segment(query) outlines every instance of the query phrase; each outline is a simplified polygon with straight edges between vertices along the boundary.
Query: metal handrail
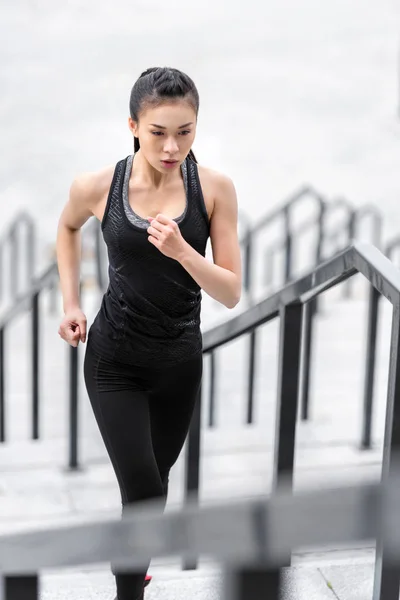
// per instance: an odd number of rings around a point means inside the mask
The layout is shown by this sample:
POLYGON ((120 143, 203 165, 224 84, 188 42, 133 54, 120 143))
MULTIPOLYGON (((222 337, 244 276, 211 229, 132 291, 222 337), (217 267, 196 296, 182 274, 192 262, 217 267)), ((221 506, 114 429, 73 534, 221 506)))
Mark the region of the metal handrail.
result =
MULTIPOLYGON (((381 296, 374 287, 371 287, 369 293, 368 308, 367 338, 364 375, 364 405, 361 448, 367 450, 372 447, 372 418, 374 407, 374 403, 376 372, 376 361, 378 334, 379 311, 380 300, 381 296)), ((400 247, 400 236, 397 235, 386 242, 383 252, 392 261, 394 251, 400 247)))
POLYGON ((307 302, 321 293, 347 279, 357 272, 362 273, 376 288, 378 292, 392 302, 394 296, 400 293, 400 272, 379 250, 368 244, 354 241, 351 245, 333 257, 325 261, 316 267, 306 275, 293 282, 289 283, 280 290, 233 318, 204 333, 203 340, 203 349, 205 353, 210 352, 259 326, 264 324, 273 319, 279 314, 280 307, 295 301, 307 302))
POLYGON ((246 250, 246 256, 244 274, 244 289, 251 297, 253 281, 252 280, 252 260, 254 240, 257 235, 276 221, 283 217, 284 221, 284 239, 282 244, 286 251, 284 281, 285 283, 291 279, 292 275, 292 262, 293 234, 290 223, 291 219, 291 212, 298 203, 306 198, 310 198, 316 203, 318 211, 313 223, 318 226, 318 231, 317 244, 315 250, 315 264, 320 263, 322 243, 323 220, 326 202, 320 193, 315 190, 312 186, 305 185, 298 190, 265 216, 258 220, 256 224, 249 228, 246 233, 246 238, 241 241, 245 244, 246 250))

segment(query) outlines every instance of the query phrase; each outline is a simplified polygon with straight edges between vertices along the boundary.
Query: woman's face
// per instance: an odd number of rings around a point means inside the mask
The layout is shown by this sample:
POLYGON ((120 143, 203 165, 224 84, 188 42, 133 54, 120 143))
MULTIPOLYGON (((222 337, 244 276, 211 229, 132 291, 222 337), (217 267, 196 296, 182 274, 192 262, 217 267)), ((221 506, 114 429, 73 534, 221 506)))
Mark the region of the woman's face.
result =
POLYGON ((178 168, 183 163, 191 148, 195 138, 196 128, 196 113, 192 106, 183 100, 162 104, 156 107, 150 107, 141 111, 138 123, 129 118, 129 126, 134 135, 139 138, 141 151, 153 168, 162 173, 166 173, 178 168))

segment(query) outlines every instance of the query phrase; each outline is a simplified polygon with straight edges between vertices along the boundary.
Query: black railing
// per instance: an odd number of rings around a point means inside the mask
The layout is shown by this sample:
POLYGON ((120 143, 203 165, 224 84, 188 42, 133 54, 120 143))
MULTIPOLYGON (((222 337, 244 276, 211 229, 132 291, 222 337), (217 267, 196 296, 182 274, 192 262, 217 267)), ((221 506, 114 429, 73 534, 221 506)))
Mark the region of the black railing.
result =
MULTIPOLYGON (((380 250, 382 247, 382 239, 383 217, 379 209, 372 205, 363 205, 357 208, 345 198, 336 198, 327 206, 326 217, 327 222, 331 216, 339 211, 344 211, 343 219, 331 229, 326 222, 325 229, 323 236, 325 246, 331 246, 329 251, 322 253, 325 259, 333 255, 349 245, 356 239, 360 240, 359 234, 361 226, 364 220, 369 217, 372 221, 372 227, 368 242, 372 244, 380 250)), ((343 294, 345 298, 350 298, 352 293, 352 280, 348 280, 343 289, 343 294)))
POLYGON ((32 417, 32 439, 39 439, 39 417, 40 395, 39 383, 40 361, 40 337, 39 333, 40 325, 40 307, 39 298, 41 293, 48 288, 53 280, 58 277, 58 273, 57 264, 53 262, 39 278, 35 279, 29 291, 15 301, 12 307, 3 314, 0 320, 0 414, 1 418, 0 429, 0 442, 7 441, 7 432, 6 428, 7 418, 7 411, 5 399, 6 380, 5 369, 5 357, 7 353, 7 328, 13 323, 15 318, 25 313, 30 311, 31 317, 31 344, 30 349, 32 370, 31 368, 32 383, 31 387, 32 395, 32 409, 31 413, 32 417))
MULTIPOLYGON (((53 262, 40 277, 36 279, 28 293, 18 299, 11 308, 3 314, 0 320, 0 442, 7 442, 7 412, 5 392, 6 388, 5 362, 7 337, 7 328, 13 323, 14 319, 25 313, 30 311, 31 325, 30 347, 31 365, 31 439, 36 440, 40 439, 40 382, 39 378, 40 368, 40 337, 39 333, 41 320, 40 307, 40 294, 54 286, 54 281, 58 280, 58 268, 57 263, 53 262)), ((79 468, 78 452, 79 428, 78 413, 78 398, 79 394, 78 385, 78 357, 77 348, 70 347, 69 384, 69 424, 68 447, 68 469, 75 470, 79 468)))
POLYGON ((323 238, 324 213, 326 204, 324 197, 310 186, 304 186, 273 210, 263 217, 253 226, 248 228, 245 235, 241 241, 245 249, 244 288, 251 297, 254 284, 254 278, 253 273, 256 263, 253 259, 255 245, 257 236, 269 227, 283 219, 283 237, 279 242, 276 248, 267 250, 264 271, 264 282, 268 282, 268 273, 272 274, 272 256, 279 250, 284 251, 283 284, 292 279, 293 265, 293 249, 295 237, 304 234, 305 231, 316 228, 316 238, 313 265, 320 263, 323 238), (293 229, 292 222, 293 212, 296 206, 307 199, 311 199, 316 206, 316 214, 297 230, 293 229))
MULTIPOLYGON (((369 296, 368 307, 367 341, 364 374, 364 408, 361 447, 369 450, 372 446, 372 427, 374 403, 375 382, 376 370, 376 361, 378 334, 379 308, 381 295, 371 286, 369 296)), ((395 252, 400 249, 400 236, 396 236, 386 243, 384 250, 385 255, 393 262, 395 252)))
MULTIPOLYGON (((356 208, 346 198, 338 198, 329 202, 311 186, 305 186, 252 227, 248 227, 241 241, 243 256, 243 285, 249 305, 254 301, 254 270, 259 266, 253 258, 255 253, 254 249, 258 235, 274 224, 283 220, 283 230, 281 238, 277 243, 268 247, 261 264, 264 288, 270 292, 274 274, 274 263, 277 253, 283 254, 283 269, 281 275, 281 285, 285 285, 294 279, 294 258, 298 241, 308 232, 313 232, 315 237, 310 268, 316 266, 351 244, 358 234, 363 221, 368 217, 372 218, 372 230, 369 241, 377 248, 382 248, 382 215, 375 206, 366 205, 356 208), (300 226, 294 227, 293 220, 294 211, 298 205, 310 198, 316 206, 315 214, 300 226), (335 226, 331 227, 328 220, 342 211, 344 215, 335 226)), ((302 356, 301 373, 301 418, 305 420, 309 419, 309 404, 314 323, 314 318, 318 310, 316 297, 305 307, 303 323, 304 352, 302 356)), ((257 331, 252 331, 249 335, 249 350, 246 424, 254 423, 254 374, 256 362, 257 331)), ((215 426, 215 397, 211 396, 210 400, 209 427, 215 426)), ((216 357, 212 358, 211 369, 212 390, 214 391, 216 357)), ((351 298, 351 280, 348 279, 344 288, 344 297, 351 298)))
POLYGON ((0 304, 5 301, 14 302, 20 295, 25 293, 30 287, 35 277, 36 261, 36 226, 34 220, 25 210, 18 213, 0 239, 0 304), (6 265, 6 258, 8 258, 8 269, 6 265))
MULTIPOLYGON (((355 209, 345 198, 335 200, 327 206, 325 213, 326 221, 330 214, 341 208, 345 210, 345 219, 332 231, 328 232, 328 227, 326 223, 323 234, 323 244, 335 239, 335 247, 333 252, 323 254, 325 260, 352 243, 357 238, 362 221, 368 216, 372 217, 373 224, 370 242, 377 248, 381 250, 382 242, 382 230, 383 220, 380 211, 372 205, 364 205, 355 209)), ((317 310, 315 300, 305 308, 304 331, 304 353, 302 367, 301 415, 302 420, 308 420, 310 415, 309 405, 312 358, 312 341, 314 326, 314 320, 317 310)), ((348 300, 352 294, 352 280, 348 279, 343 287, 344 297, 348 300)))
MULTIPOLYGON (((356 243, 319 266, 310 273, 285 287, 240 315, 204 334, 204 352, 208 354, 276 318, 280 318, 279 375, 278 379, 272 499, 198 510, 200 461, 200 419, 202 400, 200 394, 188 437, 185 468, 185 498, 188 505, 181 513, 162 515, 158 504, 148 513, 143 514, 138 506, 119 523, 90 524, 73 529, 0 537, 0 562, 6 578, 6 600, 37 600, 38 580, 36 573, 41 569, 76 565, 76 561, 96 563, 109 561, 114 564, 131 559, 133 571, 150 557, 181 554, 187 565, 195 566, 200 554, 212 555, 226 564, 242 585, 232 586, 232 576, 227 581, 226 598, 244 600, 250 592, 249 572, 260 570, 262 585, 250 596, 258 600, 268 595, 271 600, 277 600, 280 587, 280 567, 290 565, 290 551, 299 546, 376 539, 375 578, 373 600, 399 600, 400 533, 396 524, 400 497, 400 481, 394 460, 400 449, 400 273, 382 253, 370 245, 356 243), (382 475, 384 491, 382 500, 378 486, 365 486, 339 491, 323 491, 301 497, 292 495, 297 415, 300 391, 301 333, 304 306, 322 293, 347 280, 361 272, 378 294, 387 298, 393 307, 392 331, 382 475), (18 587, 26 590, 23 595, 18 595, 18 587), (25 572, 31 574, 25 578, 20 575, 25 572)), ((71 357, 76 357, 77 349, 72 349, 71 357)))
MULTIPOLYGON (((268 286, 270 277, 273 278, 273 260, 276 252, 283 251, 284 257, 283 285, 293 279, 293 251, 295 240, 307 231, 312 230, 316 232, 315 248, 313 255, 312 266, 319 264, 322 259, 322 255, 324 228, 324 218, 326 207, 326 202, 322 196, 310 186, 304 186, 272 211, 262 218, 252 227, 248 226, 240 240, 243 256, 243 288, 249 305, 254 302, 254 271, 259 261, 255 260, 255 246, 257 238, 261 233, 273 225, 283 220, 283 237, 275 247, 270 247, 265 254, 262 266, 264 277, 264 286, 268 286), (294 229, 292 221, 294 209, 302 202, 311 199, 316 207, 315 214, 302 227, 294 229)), ((256 363, 257 332, 254 330, 249 333, 249 353, 246 421, 248 425, 254 422, 254 378, 256 363)), ((216 357, 212 355, 211 364, 211 388, 209 422, 210 428, 215 425, 215 375, 216 357)), ((307 313, 308 321, 305 327, 305 335, 312 336, 312 321, 311 314, 307 313)), ((316 312, 316 301, 312 305, 312 311, 316 312)), ((306 339, 306 348, 308 344, 306 339)))

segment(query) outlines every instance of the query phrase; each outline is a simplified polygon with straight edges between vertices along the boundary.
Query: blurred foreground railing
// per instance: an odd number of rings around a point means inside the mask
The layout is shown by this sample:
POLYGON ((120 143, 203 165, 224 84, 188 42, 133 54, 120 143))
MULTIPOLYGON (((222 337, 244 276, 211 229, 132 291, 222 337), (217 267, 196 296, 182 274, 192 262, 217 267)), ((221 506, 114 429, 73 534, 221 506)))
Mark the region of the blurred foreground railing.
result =
POLYGON ((125 512, 119 523, 114 520, 0 537, 0 561, 3 579, 4 600, 39 600, 40 588, 39 575, 46 569, 59 569, 91 564, 112 563, 114 568, 134 571, 146 568, 150 559, 178 556, 187 562, 205 555, 218 562, 223 569, 223 600, 285 600, 285 579, 281 570, 288 565, 290 554, 298 548, 324 548, 332 544, 363 543, 378 539, 373 600, 398 600, 400 564, 400 523, 398 518, 400 499, 400 470, 396 468, 384 485, 369 484, 293 494, 283 485, 270 497, 202 507, 190 502, 179 511, 163 513, 163 503, 145 503, 125 512), (380 565, 384 543, 384 570, 380 565))

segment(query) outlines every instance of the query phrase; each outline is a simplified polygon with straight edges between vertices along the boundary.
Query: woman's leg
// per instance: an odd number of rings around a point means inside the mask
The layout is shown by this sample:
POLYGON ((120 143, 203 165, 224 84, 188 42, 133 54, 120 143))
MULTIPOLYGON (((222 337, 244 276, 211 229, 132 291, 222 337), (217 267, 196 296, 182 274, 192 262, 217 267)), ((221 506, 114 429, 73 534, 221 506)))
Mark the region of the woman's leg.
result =
MULTIPOLYGON (((144 384, 131 376, 134 369, 103 360, 92 352, 89 342, 85 357, 84 372, 86 385, 92 408, 118 481, 121 494, 123 510, 131 504, 143 500, 163 496, 163 487, 152 445, 149 410, 149 393, 140 389, 144 384)), ((145 573, 115 573, 118 600, 139 600, 142 596, 145 573)))
POLYGON ((153 448, 163 486, 165 501, 168 493, 168 480, 170 470, 178 458, 184 444, 190 425, 191 420, 200 389, 203 365, 202 354, 183 363, 159 371, 149 398, 151 433, 153 448))

